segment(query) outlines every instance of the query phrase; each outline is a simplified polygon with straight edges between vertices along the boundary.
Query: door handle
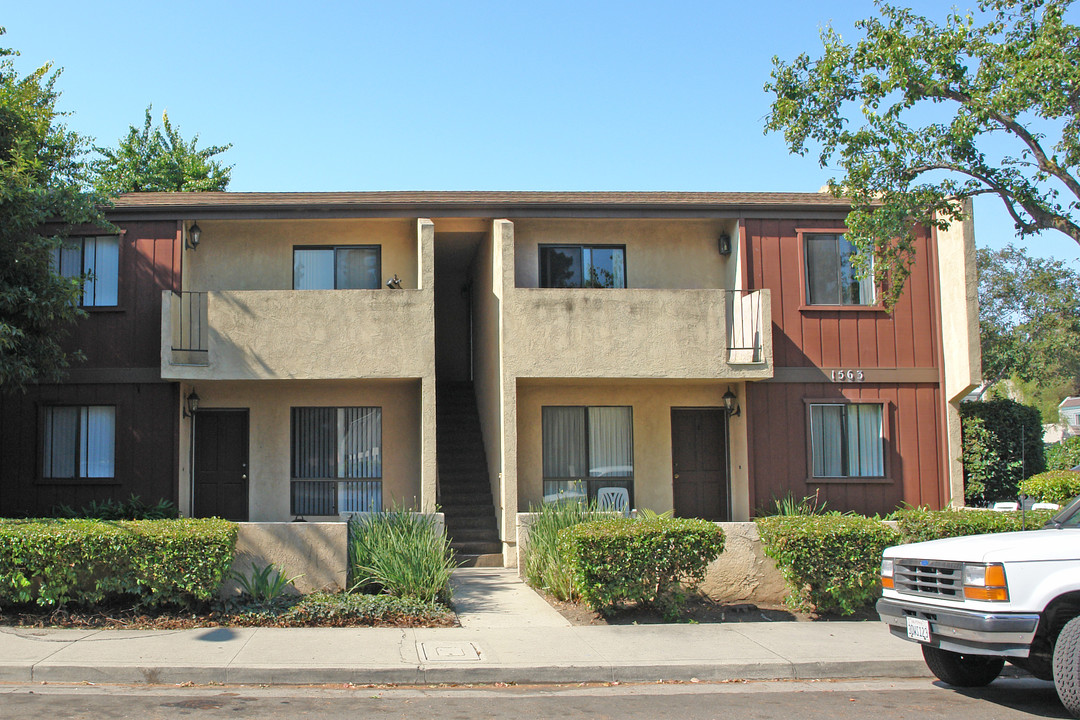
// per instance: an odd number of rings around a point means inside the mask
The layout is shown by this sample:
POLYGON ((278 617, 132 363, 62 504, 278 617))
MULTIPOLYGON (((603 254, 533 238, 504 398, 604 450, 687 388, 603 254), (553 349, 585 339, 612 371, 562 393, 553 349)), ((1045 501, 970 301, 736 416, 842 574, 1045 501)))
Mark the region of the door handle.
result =
POLYGON ((680 477, 679 473, 675 473, 674 476, 675 479, 678 479, 680 477))
POLYGON ((248 478, 247 474, 243 474, 242 476, 241 474, 241 479, 246 481, 248 478))

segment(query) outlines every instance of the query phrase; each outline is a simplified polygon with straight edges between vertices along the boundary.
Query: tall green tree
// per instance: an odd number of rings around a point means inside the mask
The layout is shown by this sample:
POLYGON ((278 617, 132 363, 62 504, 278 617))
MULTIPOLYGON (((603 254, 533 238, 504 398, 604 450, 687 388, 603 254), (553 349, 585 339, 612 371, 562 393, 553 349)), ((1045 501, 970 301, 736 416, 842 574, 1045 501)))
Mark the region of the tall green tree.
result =
POLYGON ((997 382, 1010 378, 1020 380, 1027 399, 1037 404, 1047 422, 1057 422, 1057 402, 1075 389, 1080 369, 1080 274, 1059 260, 1030 257, 1020 250, 1011 246, 995 251, 980 249, 977 256, 981 346, 983 366, 983 390, 997 382))
POLYGON ((63 351, 61 342, 65 327, 79 316, 80 278, 63 278, 53 271, 53 255, 62 238, 44 231, 46 227, 65 227, 71 224, 102 222, 93 194, 85 193, 86 177, 82 158, 88 143, 66 127, 56 106, 58 94, 54 87, 59 73, 47 65, 21 77, 12 59, 18 52, 0 47, 0 390, 19 389, 34 381, 58 379, 72 359, 63 351))
POLYGON ((225 191, 231 179, 232 166, 226 166, 214 158, 230 149, 232 144, 198 149, 198 134, 189 141, 183 140, 178 127, 173 126, 166 113, 162 113, 162 127, 153 126, 152 106, 147 106, 143 127, 130 126, 127 135, 119 141, 116 148, 94 147, 99 156, 91 162, 94 186, 102 195, 115 196, 122 193, 171 191, 180 192, 225 191))
POLYGON ((821 167, 837 166, 842 175, 829 181, 834 194, 852 199, 852 210, 847 219, 850 236, 863 252, 862 269, 873 254, 875 279, 888 288, 887 303, 896 302, 914 258, 913 223, 941 227, 963 216, 959 199, 988 194, 1002 199, 1021 237, 1045 230, 1058 230, 1080 243, 1080 179, 1076 176, 1080 159, 1080 29, 1064 18, 1072 0, 980 0, 978 18, 953 12, 942 25, 882 0, 875 0, 878 16, 857 22, 864 37, 851 45, 829 26, 822 31, 823 52, 816 60, 804 53, 788 64, 775 57, 772 79, 764 88, 776 95, 764 129, 783 133, 790 150, 801 155, 816 147, 821 167))

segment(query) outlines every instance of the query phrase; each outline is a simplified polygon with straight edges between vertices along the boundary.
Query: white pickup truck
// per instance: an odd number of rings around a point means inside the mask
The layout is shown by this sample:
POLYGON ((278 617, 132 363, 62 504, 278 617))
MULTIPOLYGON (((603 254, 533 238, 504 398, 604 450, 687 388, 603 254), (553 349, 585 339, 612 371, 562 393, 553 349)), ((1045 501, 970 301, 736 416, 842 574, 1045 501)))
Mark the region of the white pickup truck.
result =
POLYGON ((921 644, 925 662, 936 677, 950 685, 968 687, 987 685, 999 675, 1006 660, 1042 679, 1053 680, 1062 702, 1074 717, 1080 717, 1080 498, 1075 499, 1040 530, 950 538, 887 548, 882 557, 883 597, 877 602, 877 612, 895 636, 921 644))

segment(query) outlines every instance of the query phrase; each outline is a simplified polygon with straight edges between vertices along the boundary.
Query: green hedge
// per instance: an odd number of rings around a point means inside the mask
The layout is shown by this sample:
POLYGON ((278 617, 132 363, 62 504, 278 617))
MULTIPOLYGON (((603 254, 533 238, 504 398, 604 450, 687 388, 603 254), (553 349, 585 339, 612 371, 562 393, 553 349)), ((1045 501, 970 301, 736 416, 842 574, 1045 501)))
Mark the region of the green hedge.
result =
POLYGON ((1045 447, 1046 470, 1068 470, 1080 464, 1080 436, 1075 436, 1045 447))
POLYGON ((895 512, 892 517, 897 521, 902 543, 920 542, 949 537, 1039 529, 1054 513, 1050 511, 1008 512, 1000 512, 981 510, 957 510, 949 509, 934 511, 923 508, 911 508, 895 512))
POLYGON ((697 584, 704 578, 708 564, 722 553, 725 538, 722 530, 713 523, 702 520, 659 517, 647 520, 615 518, 582 523, 562 530, 558 536, 564 546, 575 589, 589 606, 602 613, 612 613, 620 603, 629 602, 658 607, 669 616, 676 614, 685 599, 682 583, 697 584))
POLYGON ((1040 413, 1037 409, 1006 399, 962 403, 959 408, 962 424, 963 445, 962 456, 965 484, 965 497, 967 502, 981 504, 1017 498, 1019 481, 1046 470, 1040 413))
POLYGON ((133 599, 140 605, 184 604, 214 599, 231 565, 235 550, 237 525, 220 519, 195 519, 119 521, 45 519, 41 520, 0 520, 0 606, 35 603, 46 608, 68 604, 92 605, 115 599, 133 599))
POLYGON ((1068 470, 1052 470, 1030 477, 1021 483, 1020 488, 1022 493, 1041 502, 1049 502, 1064 505, 1073 498, 1080 494, 1080 472, 1068 470))
POLYGON ((391 595, 368 595, 352 593, 313 593, 308 595, 281 597, 279 602, 240 609, 228 615, 228 624, 244 626, 313 627, 389 626, 398 627, 443 627, 453 625, 454 613, 441 603, 391 595))
POLYGON ((774 559, 790 590, 788 601, 794 608, 807 611, 851 613, 875 599, 880 591, 880 566, 883 549, 899 542, 900 533, 878 520, 860 516, 835 514, 819 516, 777 516, 756 519, 765 554, 774 559))

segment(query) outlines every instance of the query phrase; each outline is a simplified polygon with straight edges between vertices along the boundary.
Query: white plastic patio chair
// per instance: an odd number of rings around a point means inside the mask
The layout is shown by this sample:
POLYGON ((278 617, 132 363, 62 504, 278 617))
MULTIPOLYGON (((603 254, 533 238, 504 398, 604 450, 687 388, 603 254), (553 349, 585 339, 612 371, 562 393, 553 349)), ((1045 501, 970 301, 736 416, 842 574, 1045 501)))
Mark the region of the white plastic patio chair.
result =
POLYGON ((625 517, 629 517, 630 513, 629 500, 628 492, 626 488, 618 487, 603 487, 598 489, 597 502, 598 510, 602 512, 616 512, 620 513, 625 517))

